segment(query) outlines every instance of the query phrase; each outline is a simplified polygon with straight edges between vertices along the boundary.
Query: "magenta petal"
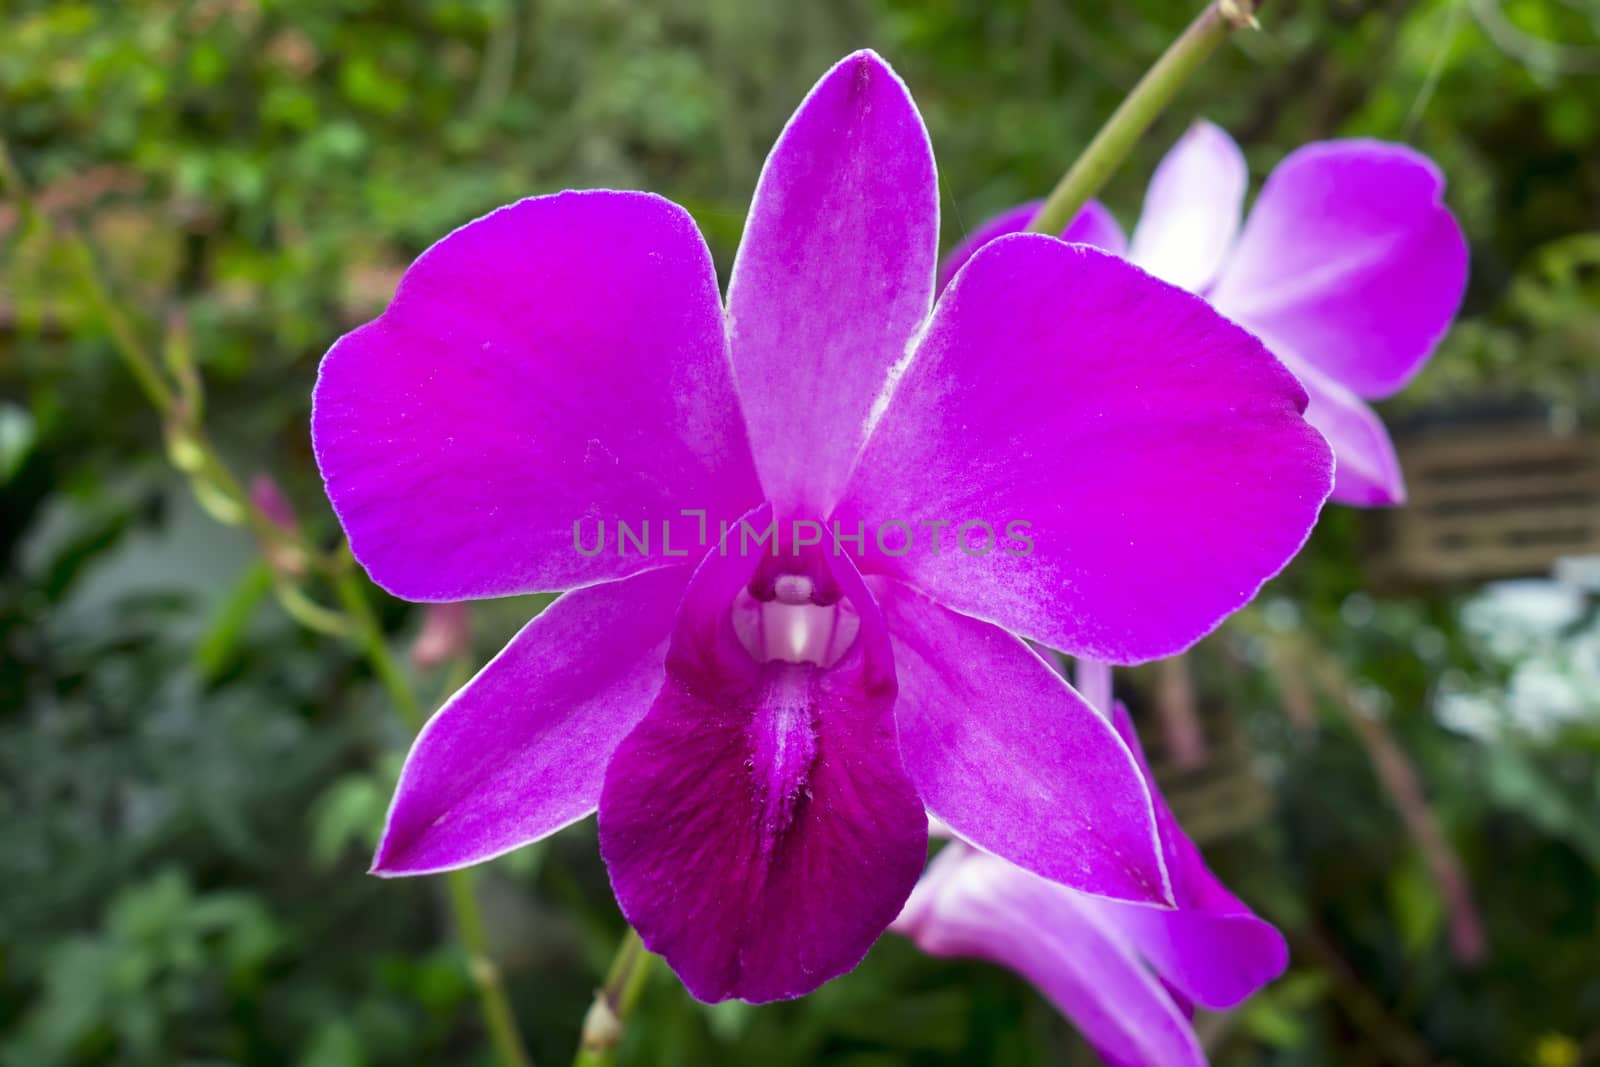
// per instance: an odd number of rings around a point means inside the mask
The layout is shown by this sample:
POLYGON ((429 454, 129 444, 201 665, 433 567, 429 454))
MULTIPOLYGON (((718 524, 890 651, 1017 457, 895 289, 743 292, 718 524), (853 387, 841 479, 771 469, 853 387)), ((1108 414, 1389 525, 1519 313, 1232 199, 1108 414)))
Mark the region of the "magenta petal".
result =
POLYGON ((1443 201, 1444 178, 1429 160, 1407 147, 1374 141, 1354 140, 1312 144, 1293 152, 1272 172, 1255 204, 1230 262, 1209 296, 1218 309, 1259 335, 1275 351, 1286 351, 1363 397, 1376 398, 1394 393, 1416 372, 1445 333, 1460 303, 1466 281, 1468 252, 1461 230, 1443 201))
POLYGON ((648 708, 662 682, 667 641, 690 570, 676 566, 565 594, 527 625, 500 654, 433 716, 415 741, 405 763, 374 864, 375 874, 421 874, 471 865, 545 836, 595 810, 609 755, 648 708))
POLYGON ((1161 161, 1148 186, 1140 218, 1132 236, 1128 258, 1158 277, 1193 292, 1200 292, 1217 277, 1237 234, 1248 181, 1248 167, 1235 141, 1219 127, 1203 120, 1194 124, 1161 161))
POLYGON ((312 438, 328 493, 357 557, 380 586, 413 600, 456 600, 592 584, 642 570, 649 561, 617 550, 616 520, 657 525, 687 508, 704 508, 712 521, 735 517, 760 498, 729 371, 717 284, 708 248, 684 209, 651 194, 596 191, 529 198, 470 223, 437 242, 412 265, 383 316, 343 337, 324 358, 314 396, 312 438), (591 546, 604 523, 610 547, 593 555, 576 551, 574 523, 582 522, 582 545, 591 546))
POLYGON ((1115 717, 1116 728, 1135 756, 1150 786, 1166 857, 1178 902, 1177 910, 1163 911, 1107 900, 1091 901, 1103 921, 1119 930, 1171 986, 1188 999, 1212 1010, 1224 1010, 1237 1005, 1283 972, 1288 962, 1287 946, 1281 934, 1270 924, 1257 917, 1212 874, 1191 839, 1184 833, 1154 783, 1126 710, 1118 705, 1115 717))
POLYGON ((1150 794, 1138 767, 1114 729, 1021 640, 989 624, 958 615, 893 582, 877 582, 875 588, 893 643, 899 690, 895 713, 904 765, 930 813, 964 839, 1051 880, 1087 892, 1136 901, 1170 903, 1173 898, 1160 849, 1150 794))
POLYGON ((620 745, 607 772, 599 812, 600 845, 621 910, 651 950, 664 956, 693 995, 708 1002, 733 997, 759 1002, 802 995, 856 965, 902 907, 926 856, 928 819, 899 762, 892 717, 893 673, 881 618, 846 557, 831 557, 833 576, 862 617, 860 636, 842 660, 830 667, 750 659, 734 637, 726 606, 752 574, 751 560, 713 553, 696 573, 669 656, 667 684, 641 723, 620 745))
POLYGON ((1323 434, 1336 454, 1336 469, 1334 489, 1330 499, 1343 504, 1357 506, 1384 506, 1404 503, 1406 495, 1402 471, 1391 439, 1381 420, 1371 407, 1353 393, 1310 367, 1286 356, 1285 363, 1299 378, 1311 399, 1306 412, 1306 419, 1323 434))
POLYGON ((893 927, 933 955, 981 957, 1017 971, 1074 1022, 1109 1064, 1131 1067, 1204 1067, 1206 1059, 1187 1017, 1115 924, 1106 923, 1096 905, 1106 903, 1052 883, 958 842, 945 847, 934 860, 893 927))
MULTIPOLYGON (((1288 963, 1287 944, 1277 929, 1235 902, 1237 909, 1188 907, 1166 912, 1117 901, 1093 899, 1086 905, 1097 911, 1103 923, 1115 927, 1171 986, 1194 1003, 1214 1011, 1233 1008, 1283 973, 1288 963)), ((1215 880, 1191 845, 1185 842, 1182 878, 1215 880)))
POLYGON ((865 50, 846 57, 819 81, 791 119, 768 158, 757 188, 729 284, 728 309, 733 361, 762 485, 780 513, 827 514, 865 437, 869 412, 931 306, 938 241, 938 193, 931 144, 905 84, 876 54, 865 50))
MULTIPOLYGON (((945 256, 940 266, 939 285, 940 291, 976 251, 993 239, 1011 233, 1025 231, 1042 204, 1043 200, 1033 200, 1016 206, 984 222, 945 256)), ((1098 201, 1090 200, 1060 236, 1070 243, 1088 244, 1120 256, 1126 252, 1127 241, 1114 216, 1098 201)))
POLYGON ((864 453, 834 519, 841 529, 868 531, 862 569, 902 580, 947 606, 1077 656, 1127 663, 1173 654, 1193 643, 1248 600, 1301 547, 1331 486, 1332 463, 1327 443, 1300 416, 1307 395, 1289 372, 1252 337, 1192 296, 1106 253, 1038 235, 1000 237, 975 255, 941 297, 928 330, 864 453), (888 523, 949 523, 935 552, 932 529, 916 524, 916 546, 905 552, 903 532, 874 537, 888 523))

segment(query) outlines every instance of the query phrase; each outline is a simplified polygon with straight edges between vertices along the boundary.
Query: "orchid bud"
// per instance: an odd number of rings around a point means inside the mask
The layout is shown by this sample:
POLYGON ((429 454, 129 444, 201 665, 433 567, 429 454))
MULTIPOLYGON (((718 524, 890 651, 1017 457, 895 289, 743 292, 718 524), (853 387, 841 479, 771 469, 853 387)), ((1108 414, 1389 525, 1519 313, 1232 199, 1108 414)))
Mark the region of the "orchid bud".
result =
POLYGON ((410 649, 411 660, 418 669, 427 669, 439 666, 465 654, 471 649, 469 605, 463 601, 426 605, 423 624, 410 649))
POLYGON ((261 549, 268 564, 276 573, 289 578, 300 578, 307 572, 307 561, 304 551, 295 543, 299 530, 298 519, 289 500, 273 477, 265 472, 256 474, 251 483, 249 493, 252 505, 286 536, 281 538, 261 538, 261 549))

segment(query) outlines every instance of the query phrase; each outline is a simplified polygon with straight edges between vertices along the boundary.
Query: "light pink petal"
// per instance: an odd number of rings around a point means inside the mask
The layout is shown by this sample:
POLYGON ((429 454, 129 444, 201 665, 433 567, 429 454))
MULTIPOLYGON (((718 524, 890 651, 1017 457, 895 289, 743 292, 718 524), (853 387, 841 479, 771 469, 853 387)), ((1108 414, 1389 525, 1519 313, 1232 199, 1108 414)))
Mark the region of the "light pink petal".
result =
POLYGON ((895 713, 904 765, 930 813, 962 838, 1052 880, 1088 892, 1137 901, 1170 903, 1173 898, 1161 854, 1149 792, 1134 760, 1112 726, 1021 640, 994 626, 950 612, 917 593, 891 582, 876 582, 875 591, 891 635, 899 692, 895 713))
POLYGON ((610 754, 646 711, 663 683, 667 642, 690 571, 677 566, 565 594, 528 624, 495 659, 435 714, 414 742, 403 769, 373 868, 380 875, 421 874, 471 865, 546 836, 594 811, 610 754))
MULTIPOLYGON (((407 599, 440 601, 569 588, 620 577, 665 561, 618 551, 616 520, 655 526, 692 507, 731 520, 760 498, 732 385, 714 269, 705 243, 684 209, 649 193, 573 192, 521 201, 468 224, 439 241, 411 266, 385 314, 342 338, 324 358, 314 396, 312 438, 329 495, 357 557, 380 586, 407 599), (604 523, 609 547, 591 555, 575 550, 575 522, 588 548, 604 523)), ((682 519, 677 548, 686 545, 697 521, 682 519)))
POLYGON ((1402 504, 1407 499, 1403 475, 1391 438, 1381 420, 1369 405, 1349 390, 1307 365, 1285 356, 1285 364, 1297 374, 1310 399, 1306 412, 1306 419, 1323 434, 1336 454, 1336 469, 1334 489, 1330 499, 1343 504, 1357 506, 1381 506, 1402 504))
POLYGON ((1088 902, 1104 923, 1120 931, 1170 985, 1187 999, 1215 1011, 1234 1007, 1283 973, 1288 963, 1287 944, 1275 927, 1256 916, 1210 872, 1194 842, 1184 833, 1153 780, 1127 710, 1118 704, 1114 718, 1116 729, 1136 758, 1151 790, 1166 859, 1177 897, 1178 909, 1166 912, 1104 899, 1088 902))
POLYGON ((712 552, 696 574, 668 658, 668 682, 647 715, 620 745, 607 773, 600 805, 600 845, 620 907, 647 947, 663 956, 694 996, 710 1002, 732 997, 759 1002, 802 995, 856 965, 902 907, 927 857, 927 818, 897 753, 892 712, 895 688, 890 648, 871 596, 845 555, 819 558, 843 596, 861 614, 860 634, 841 660, 828 666, 751 658, 735 634, 728 607, 751 579, 754 560, 712 552))
POLYGON ((1259 335, 1275 351, 1286 351, 1362 397, 1380 398, 1400 389, 1423 364, 1452 321, 1463 297, 1469 253, 1458 224, 1443 202, 1444 177, 1427 158, 1406 147, 1367 139, 1310 144, 1289 155, 1270 175, 1251 212, 1229 264, 1209 295, 1218 309, 1259 335))
POLYGON ((904 580, 944 605, 1075 655, 1126 664, 1173 654, 1189 646, 1244 603, 1295 554, 1307 535, 1332 482, 1328 445, 1300 416, 1306 393, 1258 341, 1195 298, 1106 253, 1038 235, 1001 237, 977 253, 948 289, 833 518, 844 532, 866 531, 863 570, 904 580), (897 523, 910 524, 916 541, 908 550, 897 523))
POLYGON ((1132 236, 1128 258, 1158 277, 1193 292, 1201 292, 1217 277, 1237 235, 1248 179, 1248 167, 1235 141, 1219 127, 1203 120, 1193 125, 1161 161, 1147 188, 1141 215, 1132 236))
MULTIPOLYGON (((939 285, 940 291, 976 251, 993 239, 1011 233, 1025 231, 1042 204, 1043 200, 1033 200, 1016 206, 984 222, 945 256, 940 266, 939 285)), ((1127 241, 1116 219, 1099 201, 1090 200, 1061 235, 1062 239, 1072 243, 1088 244, 1120 256, 1126 253, 1127 241)))
POLYGON ((878 55, 866 50, 848 56, 826 74, 804 100, 773 148, 760 178, 729 284, 728 313, 735 372, 762 484, 781 514, 823 515, 832 506, 864 438, 868 416, 887 378, 930 309, 937 257, 938 193, 932 151, 924 125, 904 84, 878 55))
POLYGON ((1187 1017, 1116 926, 1105 923, 1095 905, 1099 902, 957 842, 945 847, 934 860, 893 927, 933 955, 982 958, 1006 966, 1023 976, 1074 1022, 1109 1064, 1131 1067, 1204 1067, 1206 1059, 1187 1017))

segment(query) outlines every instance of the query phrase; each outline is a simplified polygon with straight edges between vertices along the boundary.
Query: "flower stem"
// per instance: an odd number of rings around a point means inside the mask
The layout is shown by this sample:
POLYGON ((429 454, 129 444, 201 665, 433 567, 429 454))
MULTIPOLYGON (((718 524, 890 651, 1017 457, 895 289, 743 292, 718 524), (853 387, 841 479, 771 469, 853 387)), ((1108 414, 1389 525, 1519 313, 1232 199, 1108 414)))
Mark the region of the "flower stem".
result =
MULTIPOLYGON (((303 533, 282 527, 255 502, 207 436, 199 418, 198 406, 187 398, 183 376, 174 388, 102 273, 93 246, 82 234, 57 225, 38 207, 4 143, 0 139, 0 176, 24 223, 35 225, 65 248, 89 304, 102 321, 116 351, 166 425, 169 457, 189 479, 200 502, 222 521, 244 522, 263 545, 295 550, 331 581, 344 609, 343 616, 313 603, 289 583, 280 584, 279 592, 291 614, 304 625, 323 632, 352 634, 403 720, 414 734, 424 724, 423 708, 390 650, 345 546, 331 553, 321 552, 303 533)), ((502 1067, 531 1067, 495 962, 489 954, 486 927, 474 893, 472 872, 458 870, 445 876, 458 937, 466 951, 484 1022, 502 1067)), ((199 388, 197 375, 188 389, 199 388)))
POLYGON ((1254 25, 1255 0, 1215 0, 1204 9, 1144 75, 1057 184, 1029 225, 1030 231, 1056 235, 1062 233, 1086 203, 1102 188, 1136 143, 1182 87, 1233 29, 1254 25))
POLYGON ((356 636, 372 669, 408 728, 414 733, 422 728, 424 721, 422 707, 394 656, 390 652, 379 621, 352 567, 345 566, 334 577, 335 590, 346 614, 353 620, 356 636))
MULTIPOLYGON (((477 991, 482 1018, 503 1067, 531 1067, 531 1061, 522 1042, 498 967, 489 951, 486 927, 473 887, 473 872, 455 869, 444 876, 457 935, 468 957, 469 971, 477 991)), ((355 625, 356 636, 369 663, 389 697, 413 734, 424 726, 424 711, 396 658, 391 653, 380 623, 352 566, 341 566, 333 578, 338 599, 355 625)))
POLYGON ((486 929, 474 889, 475 871, 464 869, 449 872, 445 875, 458 936, 468 955, 469 970, 477 990, 482 1018, 502 1067, 532 1067, 532 1061, 523 1044, 498 966, 489 951, 486 929))
POLYGON ((653 958, 636 932, 630 928, 619 946, 603 986, 598 992, 584 1021, 574 1067, 612 1067, 623 1036, 625 1025, 643 991, 653 958))

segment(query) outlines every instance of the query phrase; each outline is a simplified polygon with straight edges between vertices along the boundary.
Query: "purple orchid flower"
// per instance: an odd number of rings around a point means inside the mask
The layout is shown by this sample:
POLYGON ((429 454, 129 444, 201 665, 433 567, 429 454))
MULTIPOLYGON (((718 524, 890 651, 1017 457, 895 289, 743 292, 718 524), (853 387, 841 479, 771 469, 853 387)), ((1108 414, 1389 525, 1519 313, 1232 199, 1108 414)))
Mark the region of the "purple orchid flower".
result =
MULTIPOLYGON (((1424 365, 1459 309, 1466 282, 1468 251, 1462 232, 1443 200, 1444 176, 1430 160, 1406 146, 1371 140, 1338 140, 1308 144, 1289 154, 1269 176, 1241 230, 1239 221, 1249 178, 1244 156, 1225 131, 1200 121, 1167 153, 1152 178, 1130 243, 1106 208, 1092 201, 1062 235, 1066 240, 1090 244, 1125 257, 1159 277, 1205 297, 1218 311, 1255 334, 1296 374, 1311 398, 1305 417, 1327 437, 1338 457, 1334 501, 1361 506, 1401 504, 1406 497, 1402 475, 1389 434, 1366 402, 1397 393, 1424 365)), ((943 276, 949 278, 983 243, 1026 228, 1040 204, 1020 205, 984 224, 949 257, 943 276)))
POLYGON ((1182 832, 1152 778, 1125 708, 1116 706, 1115 727, 1136 756, 1155 803, 1161 845, 1178 901, 1174 911, 1088 895, 1049 881, 962 842, 952 841, 936 856, 891 929, 909 937, 931 955, 979 957, 1016 970, 1071 1019, 1106 1062, 1117 1067, 1202 1067, 1207 1061, 1191 1023, 1194 1004, 1217 1011, 1234 1007, 1284 971, 1289 956, 1280 932, 1254 914, 1211 874, 1191 840, 1182 832))
POLYGON ((431 719, 408 755, 373 867, 381 875, 423 874, 479 863, 599 811, 599 845, 623 914, 700 999, 797 996, 852 968, 900 910, 925 864, 929 811, 979 845, 1049 879, 1088 892, 1170 906, 1174 895, 1147 786, 1118 735, 1022 639, 1122 663, 1160 657, 1190 645, 1253 595, 1300 548, 1332 483, 1331 454, 1303 417, 1305 392, 1257 341, 1196 298, 1102 252, 1038 235, 1009 236, 975 255, 934 306, 939 191, 927 131, 903 83, 875 54, 861 51, 828 71, 791 119, 763 169, 723 307, 708 247, 685 210, 653 194, 575 191, 520 201, 454 231, 412 264, 385 314, 341 339, 324 359, 314 397, 313 442, 329 495, 357 558, 380 586, 408 600, 446 601, 568 589, 431 719), (634 530, 601 551, 578 530, 634 530), (636 536, 658 522, 653 550, 636 536))

